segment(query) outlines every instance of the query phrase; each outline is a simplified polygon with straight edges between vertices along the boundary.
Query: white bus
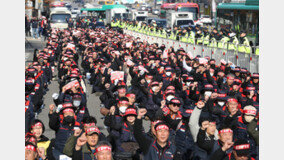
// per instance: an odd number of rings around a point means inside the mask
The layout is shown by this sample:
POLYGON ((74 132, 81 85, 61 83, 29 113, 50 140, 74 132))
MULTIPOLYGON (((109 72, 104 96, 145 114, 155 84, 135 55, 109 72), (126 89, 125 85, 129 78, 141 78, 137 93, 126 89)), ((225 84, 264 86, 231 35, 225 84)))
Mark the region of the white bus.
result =
POLYGON ((50 24, 51 28, 65 29, 68 28, 68 20, 71 18, 72 14, 70 10, 69 10, 65 7, 54 7, 56 8, 52 8, 50 12, 49 21, 50 19, 50 24))

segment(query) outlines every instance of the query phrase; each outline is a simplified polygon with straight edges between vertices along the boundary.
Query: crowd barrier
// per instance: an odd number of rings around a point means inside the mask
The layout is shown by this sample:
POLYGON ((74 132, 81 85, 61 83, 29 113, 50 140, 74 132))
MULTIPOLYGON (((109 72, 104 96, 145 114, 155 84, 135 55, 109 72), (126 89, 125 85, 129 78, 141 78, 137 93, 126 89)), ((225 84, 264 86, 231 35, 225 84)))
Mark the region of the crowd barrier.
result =
MULTIPOLYGON (((251 52, 247 53, 239 52, 236 50, 230 50, 228 47, 224 48, 212 47, 201 44, 194 44, 186 43, 175 40, 168 39, 154 36, 151 36, 141 33, 124 29, 124 33, 136 37, 140 37, 142 41, 146 40, 150 44, 154 43, 158 43, 160 45, 164 44, 165 45, 167 49, 171 47, 172 47, 176 50, 180 48, 183 48, 186 52, 190 52, 193 56, 194 57, 198 55, 202 56, 203 57, 208 56, 215 59, 216 63, 220 63, 220 60, 223 59, 226 61, 229 61, 238 66, 246 68, 252 73, 257 72, 259 72, 259 55, 256 55, 252 52, 256 50, 258 47, 252 47, 251 52)), ((237 48, 242 45, 239 45, 235 48, 237 48)), ((228 42, 227 47, 229 44, 228 42)))

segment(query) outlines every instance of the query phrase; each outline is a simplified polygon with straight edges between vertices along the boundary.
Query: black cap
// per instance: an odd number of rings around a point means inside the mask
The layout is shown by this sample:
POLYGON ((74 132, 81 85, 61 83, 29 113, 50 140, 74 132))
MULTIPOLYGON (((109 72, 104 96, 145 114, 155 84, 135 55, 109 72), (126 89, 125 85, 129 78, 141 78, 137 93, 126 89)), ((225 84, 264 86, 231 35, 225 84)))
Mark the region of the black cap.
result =
POLYGON ((239 34, 245 33, 247 32, 243 30, 239 32, 241 33, 239 34))
POLYGON ((250 145, 247 140, 243 139, 238 139, 234 144, 234 149, 236 152, 238 156, 249 156, 250 145))

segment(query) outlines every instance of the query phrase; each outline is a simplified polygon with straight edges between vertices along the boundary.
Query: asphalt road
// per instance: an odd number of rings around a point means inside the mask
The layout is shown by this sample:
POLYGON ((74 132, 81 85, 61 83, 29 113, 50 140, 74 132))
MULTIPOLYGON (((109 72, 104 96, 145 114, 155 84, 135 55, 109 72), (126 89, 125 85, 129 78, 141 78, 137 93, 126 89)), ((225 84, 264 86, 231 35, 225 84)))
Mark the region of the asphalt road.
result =
MULTIPOLYGON (((49 109, 49 105, 53 103, 52 94, 55 93, 59 93, 59 85, 57 81, 51 81, 51 84, 48 86, 49 90, 44 97, 44 103, 45 107, 43 108, 41 113, 39 113, 38 118, 38 119, 42 120, 45 126, 45 131, 44 135, 48 137, 50 139, 55 137, 55 132, 49 128, 49 124, 48 126, 49 120, 48 115, 49 109)), ((86 84, 87 92, 87 106, 89 110, 90 115, 96 117, 97 121, 97 125, 101 131, 102 132, 106 135, 108 135, 107 131, 103 123, 103 117, 100 113, 100 102, 99 97, 95 94, 91 94, 91 91, 92 87, 88 84, 86 84)), ((31 38, 27 38, 27 41, 32 45, 27 47, 26 48, 25 57, 27 58, 25 59, 26 65, 30 62, 32 62, 33 54, 34 49, 36 48, 40 50, 45 46, 46 42, 40 39, 35 40, 31 38)), ((150 130, 149 129, 149 121, 144 121, 143 125, 146 131, 150 130)), ((55 74, 56 76, 57 74, 57 69, 55 74)))

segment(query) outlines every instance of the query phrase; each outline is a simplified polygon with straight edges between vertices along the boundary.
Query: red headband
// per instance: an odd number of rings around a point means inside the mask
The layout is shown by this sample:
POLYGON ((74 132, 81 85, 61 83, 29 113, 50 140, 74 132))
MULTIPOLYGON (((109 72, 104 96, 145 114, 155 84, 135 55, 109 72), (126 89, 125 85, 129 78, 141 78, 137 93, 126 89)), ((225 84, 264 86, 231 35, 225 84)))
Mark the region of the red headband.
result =
POLYGON ((153 76, 151 75, 146 75, 147 78, 153 79, 153 76))
POLYGON ((244 110, 244 114, 247 114, 256 115, 256 110, 244 110))
POLYGON ((86 135, 87 134, 90 132, 95 132, 99 134, 100 132, 98 128, 94 127, 90 128, 89 127, 86 131, 86 135))
POLYGON ((221 131, 220 129, 219 134, 224 133, 232 133, 234 132, 230 129, 224 129, 222 130, 221 131))
POLYGON ((26 147, 25 145, 25 150, 27 150, 28 149, 33 151, 36 152, 36 148, 32 145, 27 145, 26 147))
POLYGON ((234 77, 228 76, 227 79, 232 80, 234 80, 234 77))
POLYGON ((259 77, 259 75, 257 74, 253 74, 253 77, 259 77))
POLYGON ((226 101, 229 102, 234 102, 238 103, 237 99, 234 98, 230 98, 226 101))
POLYGON ((224 94, 218 94, 218 97, 226 97, 228 95, 224 94))
POLYGON ((239 79, 234 79, 234 82, 242 83, 243 82, 239 79))
POLYGON ((209 84, 205 85, 206 88, 213 88, 213 86, 209 84))
POLYGON ((129 102, 124 100, 123 101, 119 101, 119 104, 128 104, 129 102))
POLYGON ((64 113, 69 112, 73 112, 74 114, 74 110, 70 108, 66 108, 68 109, 64 109, 63 112, 64 113))
POLYGON ((190 114, 194 111, 192 109, 188 109, 187 108, 186 113, 190 114))
POLYGON ((154 83, 153 81, 151 85, 153 86, 156 85, 159 85, 159 83, 155 81, 154 83))
POLYGON ((135 109, 131 108, 130 108, 125 111, 125 115, 132 114, 137 115, 137 113, 135 109))
POLYGON ((122 88, 117 90, 119 91, 117 92, 121 93, 126 92, 126 89, 124 88, 122 88))
POLYGON ((86 123, 82 126, 89 126, 87 127, 91 126, 95 126, 95 123, 86 123))
POLYGON ((163 129, 169 130, 169 127, 166 125, 159 125, 156 127, 156 131, 163 129))
POLYGON ((134 98, 135 96, 135 94, 131 93, 132 94, 127 94, 126 97, 130 97, 134 98))
POLYGON ((40 122, 35 123, 37 124, 32 125, 32 129, 33 128, 37 126, 41 126, 42 128, 42 123, 40 122))
POLYGON ((216 124, 216 122, 210 122, 208 123, 216 124))
POLYGON ((239 150, 250 149, 250 144, 241 144, 243 145, 238 145, 234 146, 235 151, 236 150, 239 150))
POLYGON ((245 89, 250 90, 255 90, 255 87, 248 87, 245 89))
POLYGON ((64 105, 63 103, 63 108, 72 107, 72 103, 65 103, 64 105))
POLYGON ((176 89, 172 86, 170 86, 166 89, 169 90, 174 90, 176 89))
POLYGON ((106 146, 101 146, 96 149, 95 154, 101 151, 108 150, 106 151, 111 151, 111 147, 104 145, 106 146))
POLYGON ((169 101, 176 104, 180 104, 180 101, 176 99, 172 99, 174 100, 169 101))

